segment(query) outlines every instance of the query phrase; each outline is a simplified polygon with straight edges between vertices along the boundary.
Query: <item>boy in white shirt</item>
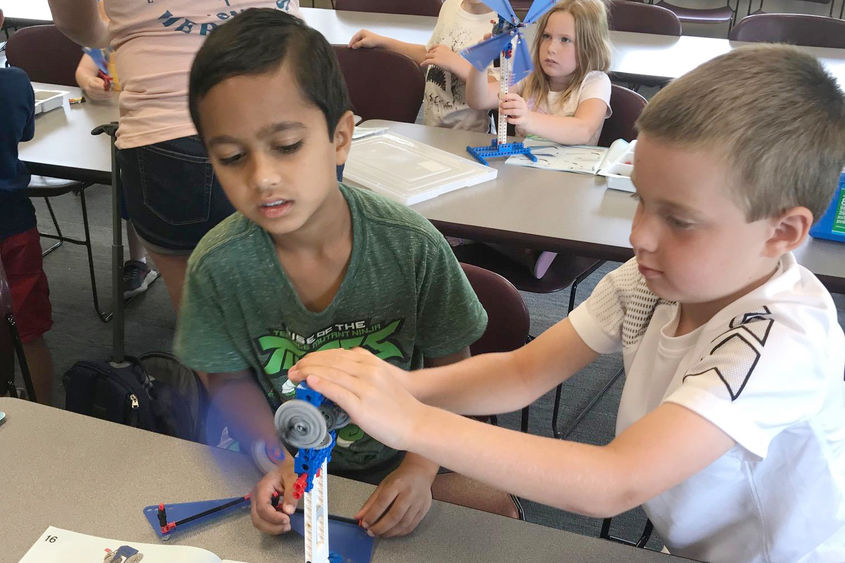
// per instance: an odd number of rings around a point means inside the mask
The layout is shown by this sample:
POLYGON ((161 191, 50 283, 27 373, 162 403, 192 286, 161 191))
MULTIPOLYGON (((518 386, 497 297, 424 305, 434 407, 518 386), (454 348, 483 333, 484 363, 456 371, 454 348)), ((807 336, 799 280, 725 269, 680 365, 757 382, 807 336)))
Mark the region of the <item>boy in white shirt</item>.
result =
POLYGON ((831 296, 812 273, 797 264, 791 252, 805 241, 810 226, 829 204, 845 159, 845 96, 816 60, 791 46, 765 45, 737 49, 698 67, 657 94, 641 116, 633 176, 638 202, 630 238, 636 257, 605 277, 588 300, 569 316, 523 348, 512 353, 481 356, 412 377, 360 350, 311 354, 288 372, 340 404, 361 427, 391 446, 410 449, 454 470, 506 488, 514 494, 589 516, 608 517, 642 504, 672 554, 714 562, 845 561, 845 341, 831 296), (430 405, 467 415, 517 410, 571 376, 600 354, 622 349, 626 374, 614 441, 602 447, 521 434, 469 420, 430 405))

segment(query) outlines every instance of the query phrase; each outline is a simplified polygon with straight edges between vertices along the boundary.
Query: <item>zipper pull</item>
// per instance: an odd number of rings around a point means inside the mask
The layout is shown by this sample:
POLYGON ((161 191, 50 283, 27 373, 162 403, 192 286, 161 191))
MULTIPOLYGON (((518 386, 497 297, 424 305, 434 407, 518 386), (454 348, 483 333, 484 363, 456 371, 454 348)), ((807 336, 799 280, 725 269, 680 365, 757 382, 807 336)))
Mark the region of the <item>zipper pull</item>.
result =
POLYGON ((140 405, 137 396, 133 393, 134 394, 130 394, 129 399, 130 399, 131 409, 136 410, 134 409, 139 409, 140 405))

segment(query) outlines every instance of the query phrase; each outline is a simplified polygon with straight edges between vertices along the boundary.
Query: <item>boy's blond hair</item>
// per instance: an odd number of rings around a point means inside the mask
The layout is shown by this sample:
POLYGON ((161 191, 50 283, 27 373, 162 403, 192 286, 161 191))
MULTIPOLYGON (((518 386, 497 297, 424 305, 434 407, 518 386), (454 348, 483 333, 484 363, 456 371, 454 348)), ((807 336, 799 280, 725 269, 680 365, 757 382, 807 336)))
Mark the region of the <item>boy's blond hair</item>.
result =
POLYGON ((749 222, 776 216, 793 207, 805 206, 819 219, 829 204, 845 159, 845 99, 834 78, 827 73, 816 59, 795 47, 784 45, 760 45, 739 48, 705 63, 669 84, 650 101, 637 122, 637 129, 651 138, 675 144, 681 148, 713 150, 722 157, 730 172, 732 191, 749 222))
MULTIPOLYGON (((609 68, 611 51, 609 38, 607 14, 604 2, 600 0, 562 0, 542 16, 536 27, 536 34, 532 48, 532 58, 534 70, 525 80, 521 96, 527 100, 534 99, 536 107, 545 106, 550 89, 549 79, 542 70, 539 57, 540 46, 549 18, 556 12, 568 12, 573 16, 575 23, 575 31, 576 67, 566 88, 562 92, 557 104, 562 106, 570 95, 579 87, 587 73, 591 71, 605 71, 609 68)), ((559 108, 547 108, 552 112, 559 108)))

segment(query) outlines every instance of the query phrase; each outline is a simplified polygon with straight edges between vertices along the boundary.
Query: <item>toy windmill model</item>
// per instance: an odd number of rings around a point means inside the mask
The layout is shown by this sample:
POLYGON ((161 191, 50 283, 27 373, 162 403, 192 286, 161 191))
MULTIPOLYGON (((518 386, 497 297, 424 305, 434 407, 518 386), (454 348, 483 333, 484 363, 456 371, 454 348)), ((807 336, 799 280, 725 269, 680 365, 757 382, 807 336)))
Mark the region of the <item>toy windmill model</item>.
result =
MULTIPOLYGON (((524 20, 520 22, 508 0, 482 0, 485 4, 500 16, 493 30, 493 36, 472 47, 462 50, 460 54, 482 73, 496 57, 500 55, 500 100, 508 93, 509 86, 525 78, 533 69, 530 50, 522 33, 522 28, 533 23, 554 5, 557 0, 534 0, 524 20)), ((483 164, 488 165, 486 158, 496 158, 524 154, 533 161, 537 160, 530 150, 520 142, 507 143, 507 119, 503 116, 499 116, 498 125, 498 137, 494 138, 489 146, 475 147, 467 147, 468 152, 483 164)))

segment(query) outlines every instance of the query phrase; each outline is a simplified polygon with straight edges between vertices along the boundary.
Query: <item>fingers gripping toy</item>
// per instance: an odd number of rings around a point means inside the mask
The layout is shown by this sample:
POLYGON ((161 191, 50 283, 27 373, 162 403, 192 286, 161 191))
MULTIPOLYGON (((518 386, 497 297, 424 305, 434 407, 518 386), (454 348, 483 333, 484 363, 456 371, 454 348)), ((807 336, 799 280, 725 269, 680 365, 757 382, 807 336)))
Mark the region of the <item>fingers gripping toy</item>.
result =
POLYGON ((309 388, 307 384, 301 383, 296 390, 296 399, 283 403, 275 413, 275 423, 281 442, 299 448, 294 460, 295 471, 299 476, 294 487, 294 495, 297 499, 304 496, 304 518, 305 560, 310 563, 335 563, 342 559, 329 551, 327 490, 325 477, 327 464, 331 457, 331 452, 336 442, 336 429, 344 426, 350 421, 345 412, 322 395, 309 388))
MULTIPOLYGON (((534 0, 524 20, 520 22, 508 0, 482 0, 485 4, 500 16, 494 28, 492 37, 464 50, 460 54, 482 73, 494 59, 500 55, 500 99, 504 98, 511 84, 518 82, 530 73, 533 67, 531 60, 530 50, 525 44, 522 28, 533 23, 554 5, 557 0, 534 0)), ((536 163, 537 159, 521 142, 507 143, 507 121, 503 115, 498 118, 498 136, 492 140, 490 146, 467 147, 467 151, 482 164, 488 165, 486 158, 497 158, 523 154, 536 163)))

